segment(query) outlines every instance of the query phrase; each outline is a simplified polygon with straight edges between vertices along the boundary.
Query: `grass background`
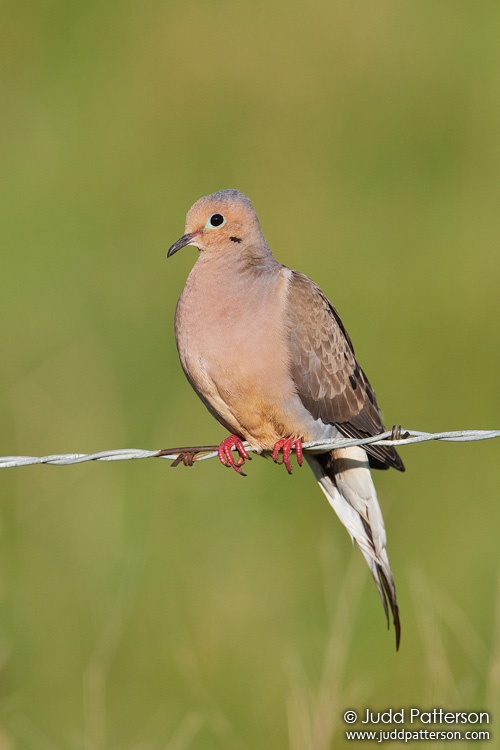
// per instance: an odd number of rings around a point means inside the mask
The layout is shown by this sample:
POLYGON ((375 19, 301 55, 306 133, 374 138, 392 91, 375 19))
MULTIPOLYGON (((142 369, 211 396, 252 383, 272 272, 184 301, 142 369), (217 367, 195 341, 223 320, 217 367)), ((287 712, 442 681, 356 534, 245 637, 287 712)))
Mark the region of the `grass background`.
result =
MULTIPOLYGON (((188 249, 166 264, 165 249, 183 233, 185 213, 198 196, 234 186, 251 196, 276 257, 317 280, 341 313, 388 421, 421 430, 499 428, 500 205, 500 8, 493 3, 453 0, 405 2, 394 0, 235 2, 17 0, 2 5, 0 31, 1 272, 0 455, 90 451, 122 447, 161 447, 218 441, 224 434, 185 383, 177 360, 172 325, 175 303, 196 253, 188 249)), ((405 706, 492 711, 493 747, 500 747, 499 478, 498 444, 482 444, 414 446, 401 450, 408 472, 376 474, 401 606, 403 633, 399 655, 362 561, 306 469, 290 477, 269 461, 253 460, 245 481, 211 461, 187 470, 156 461, 13 469, 0 475, 0 750, 211 750, 215 748, 321 750, 345 745, 343 710, 405 706)))

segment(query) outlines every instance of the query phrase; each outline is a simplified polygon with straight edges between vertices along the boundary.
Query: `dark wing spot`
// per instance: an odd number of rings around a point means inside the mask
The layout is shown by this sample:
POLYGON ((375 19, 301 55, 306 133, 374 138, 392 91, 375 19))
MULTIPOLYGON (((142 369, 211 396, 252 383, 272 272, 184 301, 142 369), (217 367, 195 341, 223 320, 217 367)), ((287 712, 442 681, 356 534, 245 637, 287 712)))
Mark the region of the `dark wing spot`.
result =
POLYGON ((357 386, 357 382, 355 376, 351 374, 349 376, 349 380, 353 390, 355 390, 357 386))
POLYGON ((242 239, 235 236, 231 236, 230 239, 232 241, 236 243, 241 243, 242 239))
POLYGON ((365 386, 365 391, 371 403, 374 404, 375 401, 374 396, 373 390, 371 388, 367 383, 365 386))

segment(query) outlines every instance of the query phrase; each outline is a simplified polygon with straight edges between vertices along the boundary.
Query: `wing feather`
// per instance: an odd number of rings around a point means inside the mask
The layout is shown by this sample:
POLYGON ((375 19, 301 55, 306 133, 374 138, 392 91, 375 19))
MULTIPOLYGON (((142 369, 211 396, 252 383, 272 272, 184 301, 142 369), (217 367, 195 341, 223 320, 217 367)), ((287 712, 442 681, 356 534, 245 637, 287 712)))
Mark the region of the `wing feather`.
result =
MULTIPOLYGON (((382 433, 385 428, 375 394, 366 376, 356 360, 352 343, 337 312, 317 285, 303 274, 293 271, 290 280, 287 310, 287 318, 290 326, 291 372, 298 394, 302 402, 315 419, 320 419, 327 424, 334 424, 346 437, 361 438, 382 433)), ((365 446, 373 468, 395 468, 404 472, 404 465, 394 448, 389 446, 365 446)))

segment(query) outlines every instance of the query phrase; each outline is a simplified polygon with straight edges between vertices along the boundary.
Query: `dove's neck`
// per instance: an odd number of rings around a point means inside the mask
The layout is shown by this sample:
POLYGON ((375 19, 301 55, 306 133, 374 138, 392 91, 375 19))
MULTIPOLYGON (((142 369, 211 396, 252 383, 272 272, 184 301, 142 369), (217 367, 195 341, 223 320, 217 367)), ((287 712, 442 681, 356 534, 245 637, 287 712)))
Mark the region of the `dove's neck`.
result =
POLYGON ((247 248, 242 254, 237 248, 233 254, 227 253, 218 255, 201 252, 187 280, 181 299, 181 307, 184 307, 183 302, 193 305, 196 309, 211 318, 219 312, 238 314, 243 318, 252 311, 253 315, 263 307, 262 302, 268 297, 272 299, 276 294, 277 288, 281 287, 283 266, 275 260, 269 249, 263 254, 259 246, 254 253, 252 248, 247 248))
POLYGON ((250 284, 257 279, 262 283, 263 278, 276 276, 283 266, 275 260, 267 244, 248 245, 243 248, 236 246, 220 253, 209 253, 205 251, 201 251, 196 263, 192 270, 191 274, 198 277, 205 277, 210 278, 210 283, 214 283, 214 279, 226 280, 230 285, 245 284, 250 284))

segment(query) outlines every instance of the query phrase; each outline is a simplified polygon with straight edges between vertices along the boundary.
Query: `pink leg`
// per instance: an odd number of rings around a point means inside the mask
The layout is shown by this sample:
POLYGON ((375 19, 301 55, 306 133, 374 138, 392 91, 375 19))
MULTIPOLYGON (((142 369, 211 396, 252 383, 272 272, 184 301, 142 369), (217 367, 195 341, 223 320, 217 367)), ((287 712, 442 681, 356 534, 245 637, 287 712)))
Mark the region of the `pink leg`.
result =
POLYGON ((218 455, 219 459, 224 466, 229 466, 239 473, 243 475, 241 469, 244 464, 246 459, 251 460, 249 455, 244 446, 243 442, 239 436, 233 434, 229 436, 220 443, 218 450, 218 455), (232 454, 233 447, 239 453, 239 457, 236 462, 232 454))
POLYGON ((293 473, 290 459, 292 447, 294 447, 298 465, 302 467, 302 457, 303 453, 302 446, 302 439, 287 438, 278 441, 274 446, 272 458, 276 463, 283 463, 289 474, 293 473), (278 456, 281 451, 282 453, 282 462, 278 461, 278 456))

